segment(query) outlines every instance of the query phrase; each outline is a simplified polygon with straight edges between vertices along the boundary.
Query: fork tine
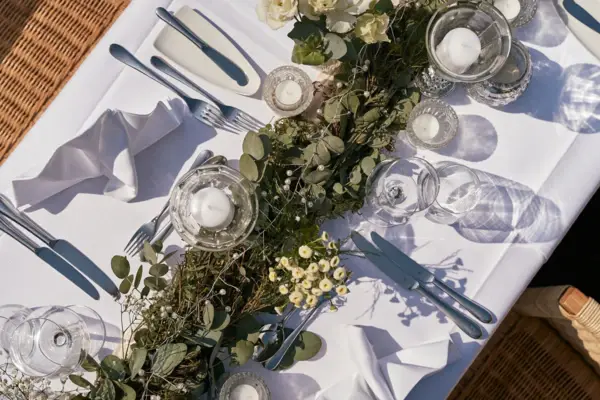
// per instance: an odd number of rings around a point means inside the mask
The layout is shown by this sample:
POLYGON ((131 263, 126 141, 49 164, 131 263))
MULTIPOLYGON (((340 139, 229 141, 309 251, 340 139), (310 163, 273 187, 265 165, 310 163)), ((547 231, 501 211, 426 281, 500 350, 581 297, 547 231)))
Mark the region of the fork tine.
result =
POLYGON ((215 118, 213 114, 208 113, 203 115, 202 114, 201 120, 207 125, 216 128, 222 129, 234 134, 239 134, 240 132, 232 129, 232 127, 226 122, 222 122, 215 118))
POLYGON ((139 245, 140 242, 144 242, 143 241, 146 236, 141 230, 135 237, 134 241, 131 244, 126 247, 125 252, 128 253, 134 248, 139 245))
POLYGON ((243 111, 240 111, 239 115, 244 118, 253 123, 261 127, 264 127, 265 124, 251 115, 243 111))
POLYGON ((129 241, 126 245, 124 249, 125 252, 127 252, 127 250, 130 246, 137 238, 141 233, 141 228, 134 233, 129 241))
POLYGON ((242 119, 238 116, 237 116, 234 121, 239 126, 244 128, 248 130, 252 130, 253 131, 257 129, 252 125, 242 119))
POLYGON ((136 241, 130 248, 127 252, 128 255, 132 256, 136 254, 135 250, 139 247, 143 245, 144 241, 148 239, 147 238, 145 235, 141 235, 136 241))

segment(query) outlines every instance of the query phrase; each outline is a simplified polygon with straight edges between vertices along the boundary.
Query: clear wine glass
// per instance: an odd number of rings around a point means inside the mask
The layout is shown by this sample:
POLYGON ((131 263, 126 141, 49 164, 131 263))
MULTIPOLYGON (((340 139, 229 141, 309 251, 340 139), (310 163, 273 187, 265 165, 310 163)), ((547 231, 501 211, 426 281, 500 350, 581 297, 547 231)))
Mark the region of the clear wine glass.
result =
POLYGON ((436 199, 439 189, 439 180, 433 166, 423 159, 416 157, 410 158, 396 158, 387 160, 381 163, 373 170, 366 183, 366 193, 365 206, 362 211, 362 215, 370 222, 380 226, 389 226, 406 224, 412 216, 427 209, 436 199))
POLYGON ((4 351, 8 351, 10 340, 14 331, 27 317, 32 311, 32 310, 21 305, 13 304, 9 304, 0 306, 0 346, 4 351))
POLYGON ((85 357, 91 350, 91 342, 88 327, 81 316, 71 307, 47 306, 32 311, 27 317, 14 331, 10 339, 9 351, 13 364, 23 373, 31 376, 44 377, 56 376, 70 373, 78 369, 85 357))

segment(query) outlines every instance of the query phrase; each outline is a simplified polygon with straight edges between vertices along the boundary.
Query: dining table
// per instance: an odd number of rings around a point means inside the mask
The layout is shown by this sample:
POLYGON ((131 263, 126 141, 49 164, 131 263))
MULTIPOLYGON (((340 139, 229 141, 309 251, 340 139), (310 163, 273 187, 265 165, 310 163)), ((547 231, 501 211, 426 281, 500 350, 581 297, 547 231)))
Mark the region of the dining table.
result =
MULTIPOLYGON (((405 398, 434 400, 446 398, 540 268, 544 265, 600 184, 600 63, 568 29, 553 0, 539 0, 538 12, 530 23, 514 30, 513 35, 531 51, 533 74, 528 90, 514 103, 494 109, 468 98, 462 86, 445 98, 459 116, 459 134, 448 146, 438 150, 415 150, 399 139, 395 151, 398 156, 416 155, 432 162, 451 160, 472 168, 489 189, 469 216, 449 226, 417 216, 404 225, 384 228, 373 226, 356 214, 324 223, 323 227, 331 236, 343 239, 354 229, 377 231, 456 290, 487 307, 495 317, 480 340, 471 339, 429 303, 414 294, 403 291, 363 259, 347 255, 344 262, 354 272, 349 295, 336 313, 322 313, 308 327, 322 338, 325 349, 316 359, 298 363, 284 372, 271 372, 252 362, 243 367, 264 377, 275 399, 303 399, 355 372, 342 339, 344 325, 361 325, 379 358, 403 349, 450 337, 455 355, 446 367, 420 381, 405 398)), ((159 102, 177 98, 174 93, 110 57, 109 46, 118 42, 148 66, 151 56, 159 54, 153 43, 166 25, 155 16, 157 6, 174 12, 186 5, 201 13, 227 34, 263 78, 278 66, 290 64, 293 41, 286 36, 292 25, 274 31, 256 17, 256 0, 132 0, 0 168, 0 192, 13 197, 12 180, 40 169, 58 147, 81 133, 108 109, 149 115, 159 102)), ((176 179, 186 171, 200 151, 207 149, 228 158, 230 165, 237 168, 244 135, 207 126, 188 116, 179 127, 135 157, 139 190, 136 198, 127 203, 102 194, 106 178, 87 179, 33 206, 26 206, 21 209, 56 237, 67 239, 112 277, 110 259, 120 253, 135 230, 159 211, 176 179)), ((104 356, 119 347, 121 305, 101 290, 99 299, 93 299, 7 236, 0 236, 2 267, 0 304, 20 304, 31 307, 51 304, 88 306, 98 312, 108 327, 104 356)), ((259 93, 245 97, 189 74, 191 78, 213 95, 267 123, 276 118, 259 93)), ((325 76, 318 68, 302 66, 314 80, 325 76)), ((171 234, 165 246, 184 246, 176 234, 171 234)))

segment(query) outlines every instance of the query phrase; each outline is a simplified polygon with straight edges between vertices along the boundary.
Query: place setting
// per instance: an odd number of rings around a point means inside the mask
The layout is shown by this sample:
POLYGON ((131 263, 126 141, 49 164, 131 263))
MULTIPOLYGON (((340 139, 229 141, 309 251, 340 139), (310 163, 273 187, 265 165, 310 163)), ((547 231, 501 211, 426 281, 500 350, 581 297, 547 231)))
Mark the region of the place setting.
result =
POLYGON ((465 241, 447 241, 485 200, 491 185, 472 164, 439 153, 461 134, 460 112, 442 99, 461 84, 472 101, 499 109, 517 100, 527 90, 533 71, 529 49, 515 38, 512 29, 529 23, 536 12, 537 0, 514 0, 443 3, 436 0, 397 2, 389 0, 257 0, 253 17, 273 30, 286 29, 291 61, 269 71, 264 78, 225 30, 185 3, 175 9, 155 8, 156 31, 148 51, 140 52, 112 40, 106 47, 110 60, 143 75, 149 85, 159 84, 170 91, 146 116, 122 110, 104 110, 94 123, 54 151, 39 173, 13 180, 11 196, 0 195, 0 230, 32 252, 96 302, 108 294, 122 312, 107 317, 88 305, 27 306, 8 304, 0 308, 0 349, 6 358, 0 396, 19 392, 17 399, 68 399, 145 400, 178 399, 262 400, 299 397, 283 384, 294 375, 322 374, 301 398, 319 400, 388 400, 408 398, 418 383, 462 358, 454 342, 486 340, 499 317, 476 297, 478 281, 464 268, 461 287, 422 258, 423 247, 437 256, 449 249, 460 255, 465 241), (138 154, 180 133, 188 119, 211 130, 184 162, 156 210, 130 217, 137 224, 106 260, 92 260, 68 241, 56 237, 20 209, 35 206, 88 179, 104 177, 102 196, 113 197, 111 207, 136 206, 141 185, 138 154), (408 248, 392 232, 418 225, 433 239, 408 248), (119 346, 110 355, 100 352, 107 338, 105 321, 120 321, 119 346), (434 310, 407 323, 398 318, 409 300, 434 310), (259 112, 239 99, 254 96, 272 111, 272 120, 263 122, 259 112), (239 161, 232 162, 237 150, 221 154, 216 143, 225 136, 240 148, 239 161), (394 345, 384 351, 373 332, 385 333, 394 345), (323 228, 351 220, 360 221, 346 230, 323 228), (397 155, 399 146, 410 146, 410 156, 397 155), (322 80, 311 78, 320 69, 322 80))

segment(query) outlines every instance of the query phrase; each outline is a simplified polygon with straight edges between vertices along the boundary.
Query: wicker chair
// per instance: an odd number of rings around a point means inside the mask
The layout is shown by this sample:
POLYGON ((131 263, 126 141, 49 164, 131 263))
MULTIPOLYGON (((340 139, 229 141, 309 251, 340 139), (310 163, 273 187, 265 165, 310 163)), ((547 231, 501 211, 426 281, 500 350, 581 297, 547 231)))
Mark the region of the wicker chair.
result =
POLYGON ((533 288, 526 290, 509 314, 450 395, 449 400, 495 400, 528 399, 535 400, 554 399, 559 400, 600 399, 600 304, 569 285, 543 288, 533 288))

